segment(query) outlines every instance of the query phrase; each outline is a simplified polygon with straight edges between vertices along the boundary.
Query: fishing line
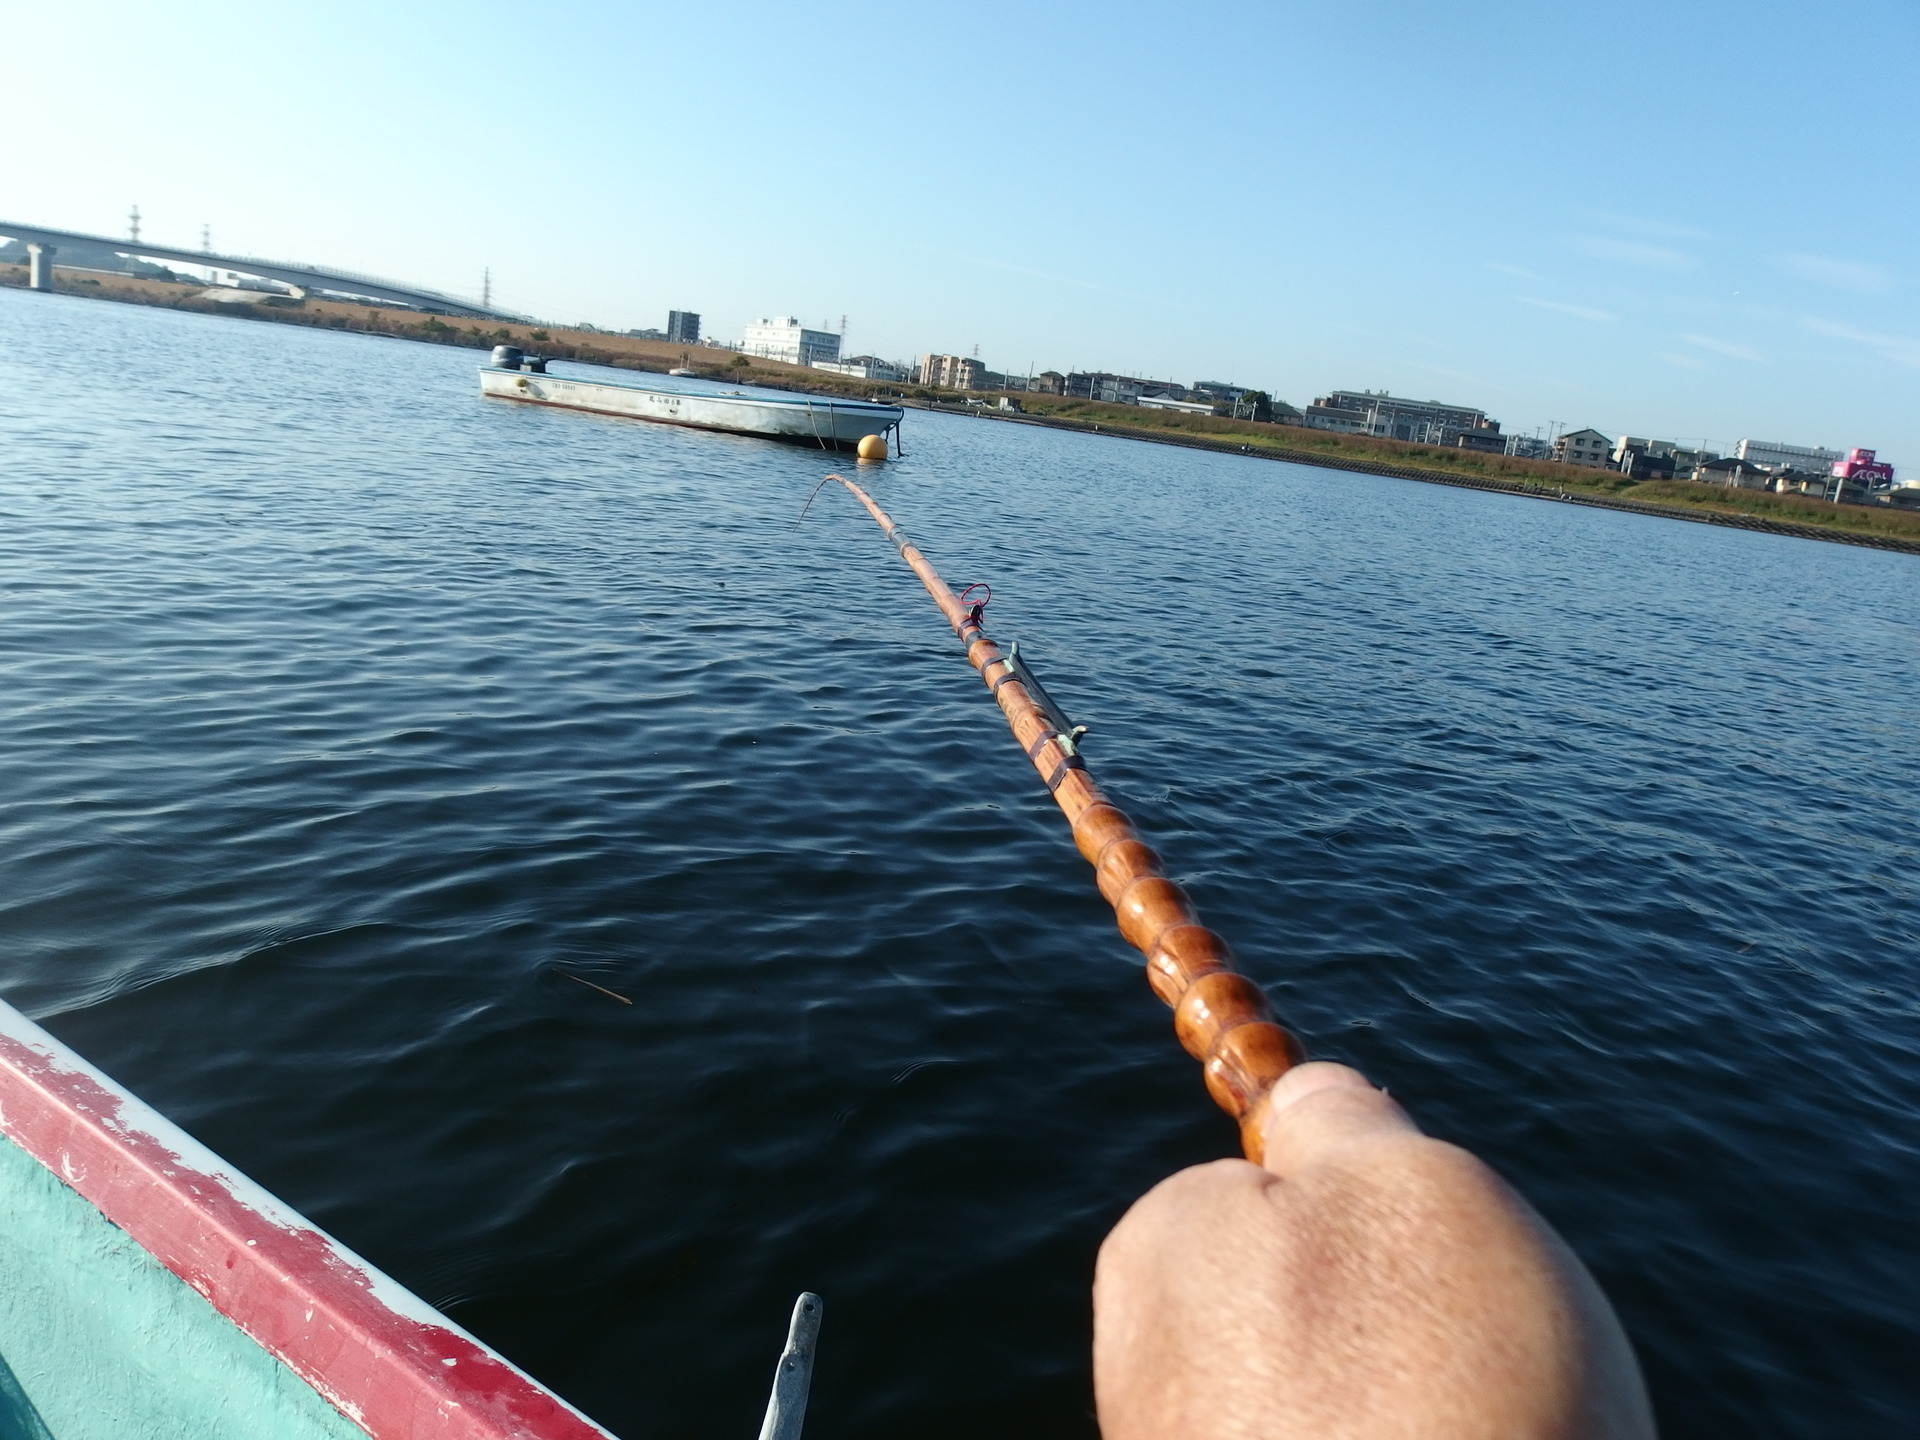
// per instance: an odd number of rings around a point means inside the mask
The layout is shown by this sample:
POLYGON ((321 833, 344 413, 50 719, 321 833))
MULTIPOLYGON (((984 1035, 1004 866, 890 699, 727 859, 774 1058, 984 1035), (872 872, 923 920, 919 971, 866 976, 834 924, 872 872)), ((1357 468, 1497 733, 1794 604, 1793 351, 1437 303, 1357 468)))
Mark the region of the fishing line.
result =
POLYGON ((1257 1164, 1262 1157, 1264 1121, 1271 1089, 1282 1074, 1306 1058, 1299 1040, 1276 1023, 1261 988, 1233 968, 1233 953, 1225 940, 1201 924, 1186 892, 1166 876, 1160 858, 1092 778, 1078 744, 1087 727, 1072 725, 1019 655, 1017 641, 1004 652, 984 630, 984 614, 992 592, 982 583, 955 594, 913 542, 858 483, 832 473, 816 486, 799 519, 828 482, 838 482, 863 505, 925 587, 961 641, 1019 744, 1071 826, 1076 846, 1095 871, 1097 887, 1115 912, 1121 935, 1145 957, 1148 982, 1173 1012, 1175 1033, 1185 1049, 1201 1062, 1208 1092, 1239 1123, 1244 1153, 1257 1164))

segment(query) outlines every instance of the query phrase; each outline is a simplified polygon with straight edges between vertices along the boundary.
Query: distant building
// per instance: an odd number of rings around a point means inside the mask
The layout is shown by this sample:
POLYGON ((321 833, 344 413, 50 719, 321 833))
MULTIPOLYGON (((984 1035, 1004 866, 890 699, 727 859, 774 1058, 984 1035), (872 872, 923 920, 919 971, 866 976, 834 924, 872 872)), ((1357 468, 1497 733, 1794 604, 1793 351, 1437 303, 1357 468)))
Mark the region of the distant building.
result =
POLYGON ((1506 438, 1496 430, 1472 430, 1455 433, 1451 447, 1481 453, 1506 455, 1506 438))
POLYGON ((1717 453, 1707 449, 1655 441, 1653 445, 1654 452, 1670 456, 1673 460, 1676 475, 1684 475, 1700 465, 1720 458, 1717 453))
POLYGON ((1201 380, 1195 382, 1183 392, 1176 387, 1170 388, 1166 398, 1211 402, 1215 414, 1238 420, 1247 419, 1268 423, 1280 420, 1289 422, 1298 420, 1300 413, 1284 403, 1276 403, 1267 392, 1226 382, 1201 380))
POLYGON ((1856 448, 1829 467, 1828 473, 1822 474, 1800 466, 1775 468, 1773 488, 1785 493, 1796 493, 1841 503, 1865 504, 1890 500, 1894 475, 1892 465, 1877 461, 1875 450, 1856 448))
POLYGON ((1616 439, 1611 455, 1612 462, 1624 472, 1628 469, 1625 463, 1630 451, 1671 461, 1673 474, 1677 476, 1689 475, 1694 469, 1705 462, 1719 458, 1715 452, 1670 441, 1654 440, 1630 436, 1621 436, 1616 439))
POLYGON ((1500 434, 1500 426, 1478 409, 1435 401, 1414 401, 1394 397, 1386 393, 1336 391, 1315 400, 1306 410, 1304 424, 1312 428, 1453 447, 1464 433, 1482 439, 1500 434))
POLYGON ((1795 493, 1836 503, 1873 504, 1890 493, 1885 486, 1866 475, 1824 475, 1793 469, 1778 472, 1773 488, 1783 493, 1795 493))
POLYGON ((895 382, 905 382, 913 378, 913 367, 880 359, 871 355, 855 357, 842 361, 815 361, 812 368, 860 379, 895 382))
POLYGON ((1868 489, 1885 489, 1891 487, 1894 474, 1891 464, 1876 461, 1876 450, 1855 448, 1842 460, 1833 464, 1830 471, 1833 476, 1868 489))
POLYGON ((929 354, 922 358, 918 380, 920 384, 931 387, 973 390, 985 388, 986 366, 976 358, 951 355, 929 354))
POLYGON ((1658 453, 1651 449, 1645 441, 1637 444, 1622 444, 1615 462, 1620 472, 1636 479, 1673 479, 1675 472, 1675 463, 1672 453, 1658 453))
POLYGON ((1735 488, 1765 490, 1773 488, 1776 477, 1775 470, 1733 456, 1708 458, 1691 467, 1690 478, 1696 482, 1723 485, 1735 488))
POLYGON ((1156 390, 1163 392, 1166 387, 1147 380, 1104 372, 1071 372, 1065 378, 1065 395, 1107 403, 1136 404, 1143 393, 1156 390))
POLYGON ((1163 395, 1143 395, 1135 403, 1142 408, 1168 410, 1201 415, 1213 415, 1216 406, 1210 401, 1177 399, 1163 395))
POLYGON ((833 332, 807 329, 795 317, 763 318, 745 327, 742 346, 744 354, 810 367, 820 361, 838 360, 841 337, 833 332))
POLYGON ((1363 412, 1322 405, 1316 401, 1307 407, 1300 422, 1304 427, 1346 434, 1362 434, 1367 432, 1369 417, 1363 412))
POLYGON ((669 312, 665 339, 673 343, 698 345, 700 337, 701 317, 698 313, 673 310, 669 312))
POLYGON ((1048 370, 1032 377, 1031 389, 1038 393, 1060 395, 1065 393, 1066 376, 1060 373, 1048 370))
POLYGON ((920 357, 916 369, 916 379, 919 384, 935 388, 961 388, 960 379, 963 373, 967 373, 969 378, 976 378, 971 372, 963 372, 962 365, 969 357, 935 353, 929 353, 920 357))
POLYGON ((1194 398, 1205 398, 1216 404, 1231 406, 1234 401, 1251 392, 1245 387, 1241 387, 1228 382, 1207 381, 1203 380, 1192 383, 1188 390, 1194 398))
POLYGON ((1841 452, 1820 448, 1741 439, 1733 452, 1735 457, 1757 465, 1784 466, 1807 472, 1830 473, 1832 466, 1846 458, 1841 452))
POLYGON ((1509 456, 1528 459, 1547 460, 1554 458, 1554 450, 1552 444, 1537 436, 1516 435, 1507 437, 1504 453, 1509 456))
POLYGON ((1603 434, 1589 427, 1561 434, 1553 443, 1553 458, 1564 463, 1601 468, 1612 466, 1613 443, 1603 434))
POLYGON ((1776 475, 1771 488, 1781 493, 1808 495, 1817 498, 1825 498, 1830 490, 1830 479, 1803 472, 1790 470, 1776 475))

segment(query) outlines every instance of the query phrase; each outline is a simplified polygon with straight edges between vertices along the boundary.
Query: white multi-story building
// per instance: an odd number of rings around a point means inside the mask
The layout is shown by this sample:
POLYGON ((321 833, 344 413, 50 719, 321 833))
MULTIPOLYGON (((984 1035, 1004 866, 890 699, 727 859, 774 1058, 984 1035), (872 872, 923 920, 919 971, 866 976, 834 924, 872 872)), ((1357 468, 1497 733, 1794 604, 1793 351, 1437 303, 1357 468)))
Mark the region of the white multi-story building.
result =
POLYGON ((1335 392, 1315 399, 1304 413, 1304 424, 1311 428, 1445 446, 1457 445, 1463 435, 1478 442, 1470 448, 1483 448, 1498 454, 1505 447, 1499 424, 1477 409, 1435 401, 1414 401, 1393 397, 1385 392, 1335 392))
POLYGON ((742 348, 744 354, 805 366, 838 359, 841 337, 834 332, 806 329, 796 317, 763 318, 745 327, 742 348))
POLYGON ((903 382, 913 379, 914 366, 888 361, 872 356, 856 356, 844 361, 814 361, 811 367, 848 377, 891 382, 903 382))
POLYGON ((1844 453, 1819 447, 1808 447, 1743 439, 1736 446, 1733 457, 1757 465, 1791 468, 1798 471, 1823 475, 1830 474, 1833 465, 1846 459, 1844 453))

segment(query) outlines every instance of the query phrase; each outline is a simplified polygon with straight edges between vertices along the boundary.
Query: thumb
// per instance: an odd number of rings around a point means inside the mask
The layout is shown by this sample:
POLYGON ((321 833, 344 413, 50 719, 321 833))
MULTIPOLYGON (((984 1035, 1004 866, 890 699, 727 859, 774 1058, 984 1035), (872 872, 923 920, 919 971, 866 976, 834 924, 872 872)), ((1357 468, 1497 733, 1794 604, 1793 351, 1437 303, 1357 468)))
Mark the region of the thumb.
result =
POLYGON ((1264 1168, 1284 1179, 1306 1167, 1329 1160, 1345 1150, 1385 1139, 1419 1135, 1419 1130, 1401 1108, 1355 1069, 1330 1062, 1309 1062, 1290 1069, 1272 1088, 1263 1127, 1264 1168))

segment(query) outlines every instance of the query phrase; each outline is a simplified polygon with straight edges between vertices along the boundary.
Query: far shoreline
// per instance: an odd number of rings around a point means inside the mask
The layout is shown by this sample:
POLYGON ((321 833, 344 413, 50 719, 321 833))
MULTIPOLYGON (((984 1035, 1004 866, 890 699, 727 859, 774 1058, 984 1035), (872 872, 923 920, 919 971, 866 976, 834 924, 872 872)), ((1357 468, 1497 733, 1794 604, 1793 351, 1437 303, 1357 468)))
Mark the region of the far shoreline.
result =
MULTIPOLYGON (((1475 476, 1413 466, 1339 458, 1317 453, 1293 451, 1277 446, 1257 447, 1204 437, 1145 432, 1110 423, 1076 423, 1049 416, 1026 416, 904 399, 902 405, 936 413, 955 414, 1097 434, 1104 436, 1346 471, 1639 514, 1655 518, 1706 523, 1778 535, 1920 554, 1920 538, 1798 523, 1686 503, 1656 504, 1583 490, 1566 490, 1544 483, 1475 476)), ((1655 482, 1711 491, 1719 489, 1686 482, 1655 482)))
MULTIPOLYGON (((1837 505, 1804 497, 1678 481, 1636 481, 1612 471, 1350 436, 1286 425, 1163 412, 1028 392, 964 392, 858 380, 714 347, 681 345, 597 331, 499 322, 482 325, 390 307, 266 294, 250 304, 200 299, 207 286, 55 267, 54 293, 480 349, 510 343, 553 358, 653 373, 684 367, 704 377, 808 394, 891 401, 920 409, 1267 459, 1782 535, 1920 554, 1920 514, 1879 506, 1837 505), (1003 394, 1021 405, 1019 414, 996 409, 1003 394)), ((26 289, 26 266, 0 264, 0 286, 26 289)))

